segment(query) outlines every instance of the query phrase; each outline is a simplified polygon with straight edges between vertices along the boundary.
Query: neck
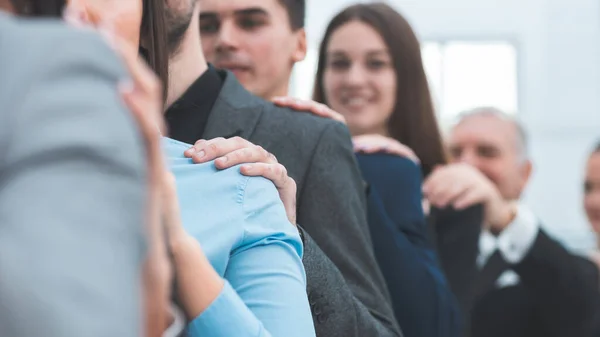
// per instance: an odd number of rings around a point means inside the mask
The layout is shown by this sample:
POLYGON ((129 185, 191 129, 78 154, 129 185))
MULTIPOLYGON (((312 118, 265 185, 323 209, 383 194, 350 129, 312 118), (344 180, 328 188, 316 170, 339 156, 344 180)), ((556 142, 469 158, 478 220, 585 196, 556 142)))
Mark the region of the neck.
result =
POLYGON ((275 97, 285 97, 289 95, 289 79, 288 77, 288 81, 286 81, 272 92, 268 95, 271 97, 262 97, 263 99, 270 100, 274 98, 275 97))
POLYGON ((193 27, 199 27, 199 14, 196 9, 189 27, 181 43, 180 48, 178 53, 170 58, 169 63, 169 88, 167 96, 166 105, 168 108, 170 106, 185 93, 190 86, 208 69, 208 66, 202 50, 199 29, 193 29, 193 27))
POLYGON ((349 127, 352 136, 371 135, 375 134, 376 135, 380 135, 386 137, 391 137, 388 131, 387 125, 383 125, 379 127, 375 127, 371 129, 364 129, 358 130, 351 127, 349 127))
POLYGON ((252 92, 253 94, 258 96, 268 101, 269 101, 276 97, 286 97, 290 95, 289 90, 289 82, 290 84, 292 70, 285 75, 285 80, 281 81, 278 79, 281 77, 274 77, 275 81, 271 82, 276 85, 272 90, 263 92, 255 91, 252 92), (280 81, 282 83, 277 83, 280 81))

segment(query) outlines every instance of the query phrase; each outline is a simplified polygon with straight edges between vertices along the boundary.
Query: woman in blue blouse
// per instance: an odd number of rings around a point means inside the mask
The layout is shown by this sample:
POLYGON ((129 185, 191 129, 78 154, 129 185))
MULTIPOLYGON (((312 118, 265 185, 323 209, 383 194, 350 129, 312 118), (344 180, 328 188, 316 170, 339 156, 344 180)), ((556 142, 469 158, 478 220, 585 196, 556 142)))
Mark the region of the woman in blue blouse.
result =
MULTIPOLYGON (((306 283, 302 260, 303 246, 297 230, 290 222, 279 193, 295 194, 295 190, 278 191, 270 180, 253 176, 260 175, 277 180, 269 171, 260 171, 260 164, 253 164, 254 170, 236 167, 217 171, 213 162, 199 165, 184 157, 184 153, 190 146, 165 138, 160 142, 156 126, 162 124, 163 102, 154 76, 137 61, 138 45, 156 45, 146 39, 151 35, 158 41, 162 32, 149 33, 140 28, 150 5, 159 13, 163 13, 164 0, 123 0, 113 1, 71 0, 65 15, 68 21, 76 25, 97 25, 124 59, 133 80, 120 90, 125 101, 140 121, 148 143, 150 167, 150 230, 152 238, 160 237, 160 219, 166 217, 168 244, 175 276, 179 301, 189 321, 186 331, 188 336, 242 337, 295 336, 302 337, 315 335, 311 314, 306 293, 306 283), (167 171, 171 171, 175 179, 169 179, 167 171), (165 168, 164 159, 168 160, 169 168, 165 168)), ((154 240, 150 245, 152 256, 161 256, 159 245, 154 240)), ((154 70, 161 69, 161 64, 154 62, 154 70)), ((159 15, 152 20, 165 19, 159 15)))

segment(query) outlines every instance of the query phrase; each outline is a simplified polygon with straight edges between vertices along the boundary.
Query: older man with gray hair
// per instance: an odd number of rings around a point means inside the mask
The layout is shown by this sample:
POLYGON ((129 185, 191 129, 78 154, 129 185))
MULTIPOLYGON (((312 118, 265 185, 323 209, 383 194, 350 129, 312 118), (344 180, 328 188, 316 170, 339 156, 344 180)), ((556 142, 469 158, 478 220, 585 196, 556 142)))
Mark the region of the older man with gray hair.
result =
POLYGON ((485 211, 479 243, 479 255, 472 260, 480 270, 476 279, 472 280, 473 302, 470 314, 470 336, 477 337, 595 336, 591 330, 600 310, 600 293, 598 289, 598 271, 590 261, 570 254, 560 244, 549 237, 541 227, 539 219, 520 200, 532 171, 532 163, 529 157, 526 131, 522 125, 510 115, 494 107, 481 107, 462 113, 450 132, 447 140, 452 163, 433 172, 424 184, 424 192, 431 205, 441 208, 450 207, 461 209, 477 204, 483 204, 485 211))

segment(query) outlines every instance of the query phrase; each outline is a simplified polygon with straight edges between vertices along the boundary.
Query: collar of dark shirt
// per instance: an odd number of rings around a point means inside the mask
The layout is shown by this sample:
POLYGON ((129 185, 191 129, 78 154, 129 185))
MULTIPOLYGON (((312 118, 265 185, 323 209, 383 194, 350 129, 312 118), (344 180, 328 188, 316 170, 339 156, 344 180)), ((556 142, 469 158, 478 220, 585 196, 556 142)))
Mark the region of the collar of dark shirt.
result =
POLYGON ((167 109, 165 116, 169 132, 169 137, 176 140, 191 144, 202 138, 211 111, 217 99, 223 84, 223 80, 215 68, 210 63, 208 68, 186 91, 180 98, 167 109))

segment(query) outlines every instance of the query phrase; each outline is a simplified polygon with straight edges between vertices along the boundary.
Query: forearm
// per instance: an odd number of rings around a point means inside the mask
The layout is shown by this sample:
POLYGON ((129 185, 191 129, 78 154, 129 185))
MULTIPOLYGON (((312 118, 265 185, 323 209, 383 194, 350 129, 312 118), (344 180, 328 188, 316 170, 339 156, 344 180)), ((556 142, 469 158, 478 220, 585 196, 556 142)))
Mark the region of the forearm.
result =
POLYGON ((433 208, 428 220, 436 237, 435 243, 444 273, 449 284, 459 303, 466 322, 474 300, 474 289, 475 281, 478 271, 476 262, 479 250, 478 245, 483 219, 483 205, 476 205, 461 211, 450 209, 441 209, 433 208))
POLYGON ((187 327, 187 335, 191 337, 199 337, 209 334, 215 337, 227 337, 231 336, 248 337, 270 337, 270 335, 247 307, 230 284, 223 280, 216 272, 200 248, 199 244, 189 237, 182 243, 172 245, 173 256, 179 300, 190 322, 187 327))
POLYGON ((183 307, 187 317, 193 319, 202 314, 219 295, 223 289, 224 283, 223 279, 218 275, 208 260, 197 242, 193 242, 194 238, 183 238, 183 243, 171 245, 172 249, 174 269, 179 295, 179 300, 183 307))

